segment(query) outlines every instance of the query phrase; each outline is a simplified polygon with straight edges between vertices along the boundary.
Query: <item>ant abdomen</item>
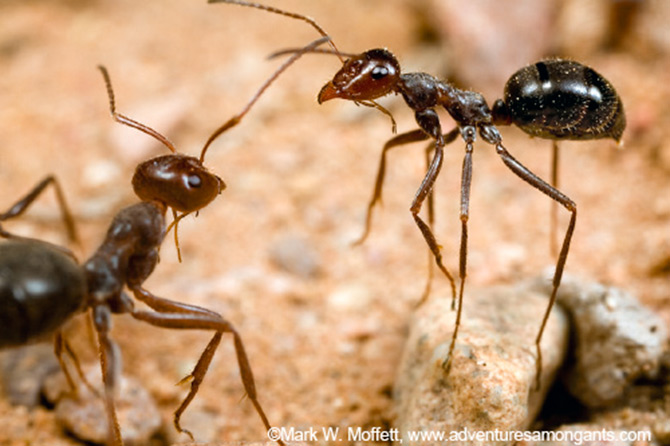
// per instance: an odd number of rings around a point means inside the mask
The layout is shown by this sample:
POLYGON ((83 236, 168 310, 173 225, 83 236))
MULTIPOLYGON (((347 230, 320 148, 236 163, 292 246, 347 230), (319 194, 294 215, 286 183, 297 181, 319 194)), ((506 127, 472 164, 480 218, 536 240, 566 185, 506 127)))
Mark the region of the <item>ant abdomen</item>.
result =
POLYGON ((207 170, 199 159, 194 157, 175 153, 157 157, 144 162, 138 165, 134 174, 132 181, 133 188, 137 196, 143 201, 153 201, 162 203, 180 212, 189 213, 194 212, 204 207, 215 199, 226 187, 222 179, 207 170))
POLYGON ((622 103, 613 86, 601 75, 592 69, 577 62, 550 58, 522 68, 511 76, 505 87, 504 100, 499 100, 494 104, 493 111, 496 122, 516 125, 529 135, 549 139, 564 139, 581 140, 605 138, 612 138, 619 142, 626 125, 626 121, 622 103))
POLYGON ((63 249, 38 240, 17 239, 4 242, 0 245, 0 256, 2 263, 0 270, 0 348, 17 346, 37 340, 56 331, 78 310, 83 308, 87 291, 85 278, 74 258, 66 254, 63 249))

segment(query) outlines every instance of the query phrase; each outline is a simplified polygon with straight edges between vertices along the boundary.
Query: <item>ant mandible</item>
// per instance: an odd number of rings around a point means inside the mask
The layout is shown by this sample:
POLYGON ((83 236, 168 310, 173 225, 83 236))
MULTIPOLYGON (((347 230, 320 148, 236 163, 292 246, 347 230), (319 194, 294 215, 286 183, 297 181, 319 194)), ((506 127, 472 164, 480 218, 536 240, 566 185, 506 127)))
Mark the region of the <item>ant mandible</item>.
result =
MULTIPOLYGON (((112 85, 106 68, 99 66, 108 92, 111 114, 116 121, 146 133, 163 143, 172 153, 143 162, 137 167, 132 180, 133 187, 141 202, 124 208, 115 215, 104 240, 92 256, 81 266, 69 249, 39 240, 22 237, 8 232, 0 225, 0 237, 9 239, 0 245, 0 348, 22 345, 54 333, 55 353, 72 389, 74 385, 62 356, 66 352, 74 362, 79 376, 83 377, 77 358, 62 334, 62 326, 77 313, 90 310, 99 343, 105 403, 109 426, 109 445, 123 446, 114 400, 120 365, 119 349, 110 336, 112 314, 127 314, 136 319, 162 328, 207 330, 215 332, 190 374, 180 382, 190 382, 190 390, 173 415, 176 430, 194 436, 180 425, 181 416, 196 395, 224 333, 232 335, 242 382, 246 393, 267 430, 272 428, 258 399, 252 370, 240 335, 231 323, 215 312, 205 308, 157 297, 142 286, 158 263, 160 247, 169 228, 175 227, 183 217, 206 207, 226 188, 223 180, 207 170, 203 163, 205 152, 210 143, 225 130, 237 124, 272 81, 302 54, 329 40, 326 36, 313 42, 282 65, 263 86, 243 111, 214 132, 203 148, 199 159, 178 153, 170 141, 155 130, 117 112, 112 85), (150 311, 136 309, 130 296, 123 291, 125 286, 138 301, 148 305, 150 311), (165 218, 168 208, 173 209, 174 221, 167 227, 165 218)), ((76 241, 75 223, 56 177, 48 176, 0 216, 0 223, 22 215, 50 184, 55 188, 69 238, 76 241)))
MULTIPOLYGON (((438 266, 451 283, 455 295, 454 279, 442 263, 440 247, 430 228, 419 216, 422 205, 431 192, 442 165, 444 147, 460 135, 466 144, 461 177, 460 210, 461 230, 459 256, 459 280, 455 326, 447 356, 443 363, 445 371, 449 371, 460 324, 465 283, 467 272, 467 246, 473 148, 477 135, 494 147, 504 164, 516 175, 565 208, 571 215, 558 257, 552 281, 552 291, 536 340, 536 388, 540 387, 542 370, 541 339, 559 288, 576 222, 577 208, 573 200, 559 190, 536 175, 511 155, 504 146, 497 126, 514 124, 529 135, 552 140, 582 140, 610 138, 620 142, 626 123, 623 105, 613 86, 599 73, 575 61, 552 59, 543 60, 521 69, 510 78, 505 87, 504 99, 497 100, 491 109, 480 93, 460 89, 427 73, 402 73, 400 63, 392 53, 385 49, 374 49, 358 54, 349 54, 342 67, 317 95, 319 104, 337 98, 382 108, 373 101, 392 93, 402 95, 405 102, 413 111, 419 128, 396 136, 386 143, 383 150, 373 196, 368 207, 364 239, 369 229, 372 209, 381 197, 386 152, 392 147, 430 139, 433 143, 433 156, 423 180, 410 207, 410 211, 438 266), (456 123, 456 127, 445 134, 436 110, 442 106, 456 123)), ((301 15, 239 0, 209 0, 209 3, 228 3, 252 7, 295 18, 314 24, 313 20, 301 15)), ((323 30, 317 25, 313 25, 323 35, 323 30)))

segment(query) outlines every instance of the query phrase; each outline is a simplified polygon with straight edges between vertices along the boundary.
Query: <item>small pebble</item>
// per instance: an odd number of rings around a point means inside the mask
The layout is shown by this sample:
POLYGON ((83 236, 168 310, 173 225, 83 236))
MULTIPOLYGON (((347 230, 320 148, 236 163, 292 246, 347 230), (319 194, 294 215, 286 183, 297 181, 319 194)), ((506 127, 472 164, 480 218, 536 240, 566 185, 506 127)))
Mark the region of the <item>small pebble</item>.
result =
POLYGON ((321 261, 317 252, 309 241, 302 237, 294 235, 286 235, 274 242, 269 251, 270 258, 275 265, 284 270, 305 279, 311 279, 317 277, 321 269, 321 261))

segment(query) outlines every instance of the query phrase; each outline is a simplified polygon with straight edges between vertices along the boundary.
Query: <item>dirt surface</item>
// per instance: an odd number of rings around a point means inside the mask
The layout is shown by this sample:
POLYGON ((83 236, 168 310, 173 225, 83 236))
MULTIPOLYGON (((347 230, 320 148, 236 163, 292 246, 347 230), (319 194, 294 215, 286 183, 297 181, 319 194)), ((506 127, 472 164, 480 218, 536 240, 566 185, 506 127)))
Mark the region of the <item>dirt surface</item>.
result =
MULTIPOLYGON (((383 205, 376 213, 370 238, 359 248, 350 245, 361 232, 382 145, 391 135, 390 121, 379 112, 339 100, 317 105, 316 93, 340 66, 337 58, 312 55, 300 61, 270 89, 238 127, 225 134, 208 152, 206 164, 226 181, 228 189, 196 218, 186 218, 179 227, 183 261, 180 265, 170 236, 163 245, 160 264, 145 286, 157 295, 211 308, 221 313, 241 331, 256 376, 260 399, 274 425, 300 429, 334 427, 390 428, 393 424, 392 390, 409 316, 422 291, 426 275, 427 249, 407 209, 425 171, 421 145, 391 152, 383 205)), ((273 50, 305 44, 319 36, 304 23, 230 5, 206 5, 206 1, 8 1, 0 3, 0 140, 0 208, 5 208, 50 172, 61 179, 83 240, 73 248, 83 260, 97 247, 114 213, 136 200, 129 182, 136 163, 167 151, 145 135, 113 123, 97 63, 108 66, 120 111, 162 132, 183 152, 196 156, 211 131, 241 109, 279 62, 264 59, 273 50)), ((669 289, 670 239, 670 95, 668 48, 639 38, 642 44, 618 51, 595 50, 578 56, 613 82, 625 104, 629 123, 622 151, 611 141, 562 143, 561 188, 579 205, 577 228, 566 268, 570 273, 629 289, 670 323, 669 289)), ((477 145, 471 204, 468 280, 471 286, 486 286, 538 275, 553 262, 549 252, 549 200, 510 173, 489 145, 477 145)), ((408 70, 432 70, 441 57, 454 74, 460 61, 441 56, 434 40, 425 44, 425 20, 412 1, 296 0, 273 3, 315 17, 345 52, 381 46, 391 48, 408 70)), ((173 385, 189 372, 209 338, 208 334, 160 330, 117 316, 113 333, 123 352, 125 372, 139 379, 156 399, 167 421, 187 389, 173 385)), ((243 393, 231 343, 222 344, 202 389, 182 420, 199 441, 266 440, 261 423, 243 393)), ((462 142, 449 146, 436 190, 437 218, 435 229, 449 268, 457 272, 460 223, 458 215, 462 142)), ((79 444, 63 435, 49 410, 14 407, 0 399, 0 445, 79 444)), ((67 244, 51 192, 7 230, 67 244)), ((507 149, 542 177, 549 177, 550 143, 529 138, 517 129, 502 129, 507 149)), ((399 132, 415 129, 414 117, 398 96, 380 101, 396 115, 399 132)), ((95 361, 83 322, 77 321, 70 332, 83 359, 95 361)), ((432 298, 448 297, 448 282, 437 276, 432 298)), ((167 430, 168 441, 188 441, 167 430)), ((567 224, 567 212, 559 212, 561 229, 567 224)), ((511 72, 504 72, 498 95, 511 72)), ((478 88, 476 78, 462 87, 478 88)))

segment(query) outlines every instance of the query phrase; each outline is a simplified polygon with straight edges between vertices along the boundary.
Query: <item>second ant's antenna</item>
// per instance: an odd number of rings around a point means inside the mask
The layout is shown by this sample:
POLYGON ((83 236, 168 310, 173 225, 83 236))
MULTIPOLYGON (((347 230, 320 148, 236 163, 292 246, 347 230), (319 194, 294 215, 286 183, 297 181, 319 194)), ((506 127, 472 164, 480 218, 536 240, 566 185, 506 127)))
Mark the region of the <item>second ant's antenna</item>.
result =
POLYGON ((208 3, 222 3, 233 4, 241 6, 250 7, 285 16, 306 22, 316 29, 322 36, 329 38, 329 42, 330 45, 342 63, 344 63, 344 59, 333 41, 329 37, 329 35, 321 26, 317 24, 315 20, 309 17, 304 15, 283 10, 278 8, 257 3, 240 0, 208 0, 208 3))
POLYGON ((303 48, 294 52, 292 56, 286 61, 269 77, 243 109, 242 111, 234 116, 217 129, 209 138, 203 148, 200 157, 200 163, 204 162, 205 154, 211 144, 224 132, 237 125, 265 91, 279 76, 283 72, 299 58, 304 54, 312 51, 320 45, 326 42, 331 42, 331 38, 327 35, 312 42, 303 48))
POLYGON ((122 114, 116 112, 115 99, 110 77, 106 68, 102 65, 98 65, 98 68, 102 73, 109 97, 110 109, 111 114, 115 121, 141 131, 155 138, 168 148, 173 153, 177 153, 177 151, 173 144, 164 136, 155 130, 128 117, 122 114))

